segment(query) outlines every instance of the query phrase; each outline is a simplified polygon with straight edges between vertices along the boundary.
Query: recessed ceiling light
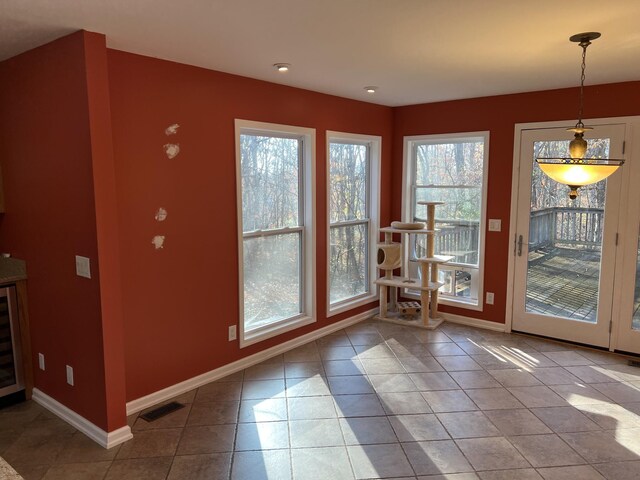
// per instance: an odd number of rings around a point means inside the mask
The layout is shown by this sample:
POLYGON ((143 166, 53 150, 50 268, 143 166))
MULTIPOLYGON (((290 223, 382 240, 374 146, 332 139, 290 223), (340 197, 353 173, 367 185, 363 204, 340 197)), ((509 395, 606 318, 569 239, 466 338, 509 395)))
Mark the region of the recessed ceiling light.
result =
POLYGON ((375 93, 378 89, 378 87, 374 86, 367 86, 363 88, 366 92, 371 94, 375 93))
POLYGON ((275 69, 279 72, 287 72, 291 69, 290 68, 291 65, 287 63, 277 63, 273 65, 275 69))

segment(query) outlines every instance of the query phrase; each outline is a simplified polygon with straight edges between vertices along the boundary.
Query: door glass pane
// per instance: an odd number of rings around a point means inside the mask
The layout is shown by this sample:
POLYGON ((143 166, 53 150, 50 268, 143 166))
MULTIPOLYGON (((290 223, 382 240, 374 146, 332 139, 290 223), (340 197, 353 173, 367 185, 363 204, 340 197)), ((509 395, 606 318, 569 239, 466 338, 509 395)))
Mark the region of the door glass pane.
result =
POLYGON ((367 292, 369 283, 368 272, 369 261, 367 257, 367 248, 368 222, 363 224, 331 227, 330 232, 330 239, 331 243, 329 272, 330 278, 330 303, 338 302, 367 292))
POLYGON ((245 330, 250 330, 282 320, 296 316, 302 312, 303 306, 301 302, 301 242, 302 234, 298 232, 244 239, 244 312, 245 330))
MULTIPOLYGON (((526 298, 526 311, 593 323, 597 322, 599 283, 605 208, 606 180, 579 189, 577 199, 569 199, 569 188, 552 180, 544 174, 534 160, 532 180, 526 298)), ((567 157, 569 141, 534 141, 534 157, 567 157)), ((587 157, 609 157, 609 139, 589 139, 587 157)))
POLYGON ((632 322, 632 330, 640 330, 640 235, 638 241, 637 255, 636 270, 635 289, 634 308, 632 322))

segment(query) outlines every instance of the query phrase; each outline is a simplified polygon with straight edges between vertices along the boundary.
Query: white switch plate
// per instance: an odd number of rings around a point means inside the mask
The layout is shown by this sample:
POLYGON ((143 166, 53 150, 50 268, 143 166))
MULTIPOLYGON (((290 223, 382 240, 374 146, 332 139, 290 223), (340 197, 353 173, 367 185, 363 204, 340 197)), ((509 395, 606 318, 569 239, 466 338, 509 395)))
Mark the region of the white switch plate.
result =
POLYGON ((488 231, 492 231, 499 232, 501 231, 501 219, 489 219, 488 231))
POLYGON ((39 368, 44 371, 45 369, 45 358, 43 354, 42 353, 38 353, 38 358, 39 368))
POLYGON ((492 292, 487 292, 486 295, 486 303, 490 305, 493 305, 494 303, 494 293, 492 292))
POLYGON ((234 325, 228 327, 228 340, 231 341, 236 340, 237 336, 236 330, 236 326, 234 325))
POLYGON ((88 278, 91 279, 90 264, 90 259, 86 257, 75 255, 76 272, 77 276, 88 278))
POLYGON ((74 378, 73 369, 71 366, 67 365, 66 366, 66 372, 67 382, 69 385, 74 386, 74 378))

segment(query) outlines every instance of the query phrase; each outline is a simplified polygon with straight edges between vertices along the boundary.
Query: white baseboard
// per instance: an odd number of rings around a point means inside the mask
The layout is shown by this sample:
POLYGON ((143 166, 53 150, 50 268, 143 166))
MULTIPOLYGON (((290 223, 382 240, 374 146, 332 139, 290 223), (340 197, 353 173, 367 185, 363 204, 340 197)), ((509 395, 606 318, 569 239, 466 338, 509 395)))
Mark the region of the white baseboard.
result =
POLYGON ((162 402, 216 380, 245 369, 260 362, 320 338, 371 317, 378 312, 376 308, 345 319, 270 348, 210 371, 132 401, 126 404, 127 415, 133 414, 162 402))
POLYGON ((470 326, 501 332, 505 332, 506 330, 505 325, 500 323, 468 317, 449 313, 439 312, 440 315, 448 322, 470 326))
POLYGON ((132 438, 133 438, 130 427, 126 426, 111 432, 106 432, 75 412, 38 389, 34 387, 32 395, 33 400, 71 425, 105 448, 109 449, 132 438))

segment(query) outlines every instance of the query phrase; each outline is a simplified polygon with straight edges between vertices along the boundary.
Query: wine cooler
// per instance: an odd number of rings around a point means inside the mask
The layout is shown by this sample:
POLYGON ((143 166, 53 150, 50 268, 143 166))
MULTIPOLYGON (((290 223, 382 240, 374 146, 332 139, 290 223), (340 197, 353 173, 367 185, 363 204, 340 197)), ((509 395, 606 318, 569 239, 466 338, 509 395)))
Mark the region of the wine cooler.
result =
POLYGON ((0 398, 24 389, 22 366, 21 341, 19 321, 17 311, 16 291, 14 286, 0 288, 0 398))

